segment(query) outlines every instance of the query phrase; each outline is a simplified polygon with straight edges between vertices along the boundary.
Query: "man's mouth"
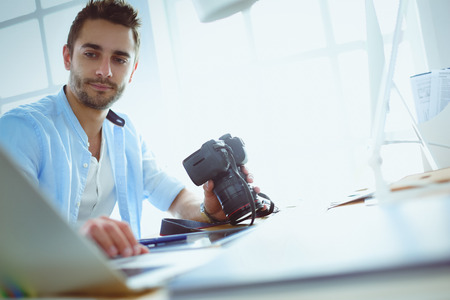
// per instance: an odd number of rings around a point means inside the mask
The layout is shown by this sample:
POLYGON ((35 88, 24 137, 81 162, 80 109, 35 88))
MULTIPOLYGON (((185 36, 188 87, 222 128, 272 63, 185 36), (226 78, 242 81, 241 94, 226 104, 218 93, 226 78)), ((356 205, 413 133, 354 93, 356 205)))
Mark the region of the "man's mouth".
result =
POLYGON ((97 91, 104 92, 114 89, 113 88, 111 85, 98 83, 94 82, 90 82, 92 83, 88 83, 91 88, 97 91))

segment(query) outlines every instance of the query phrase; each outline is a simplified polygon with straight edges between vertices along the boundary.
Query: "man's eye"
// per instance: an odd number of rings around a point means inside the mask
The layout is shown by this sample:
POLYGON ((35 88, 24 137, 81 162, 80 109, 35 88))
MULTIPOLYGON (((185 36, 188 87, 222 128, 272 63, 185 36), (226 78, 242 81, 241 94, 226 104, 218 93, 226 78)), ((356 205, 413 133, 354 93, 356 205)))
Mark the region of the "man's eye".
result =
POLYGON ((114 59, 117 63, 122 64, 123 64, 127 63, 128 60, 126 59, 120 58, 118 57, 114 59))
POLYGON ((84 55, 89 58, 95 58, 96 56, 96 54, 91 52, 85 52, 84 55))

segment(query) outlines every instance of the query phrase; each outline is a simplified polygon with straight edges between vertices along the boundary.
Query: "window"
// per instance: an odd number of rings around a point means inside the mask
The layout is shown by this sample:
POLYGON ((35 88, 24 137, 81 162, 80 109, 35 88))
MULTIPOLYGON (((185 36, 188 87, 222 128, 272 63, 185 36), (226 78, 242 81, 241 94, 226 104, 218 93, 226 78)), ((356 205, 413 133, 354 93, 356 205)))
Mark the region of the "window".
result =
POLYGON ((62 65, 61 53, 72 21, 77 11, 82 7, 83 1, 43 0, 26 0, 18 4, 12 1, 1 1, 0 6, 2 13, 0 17, 0 38, 3 42, 0 52, 2 57, 0 79, 2 86, 0 93, 0 114, 18 105, 36 100, 47 94, 56 92, 67 79, 67 75, 62 65))

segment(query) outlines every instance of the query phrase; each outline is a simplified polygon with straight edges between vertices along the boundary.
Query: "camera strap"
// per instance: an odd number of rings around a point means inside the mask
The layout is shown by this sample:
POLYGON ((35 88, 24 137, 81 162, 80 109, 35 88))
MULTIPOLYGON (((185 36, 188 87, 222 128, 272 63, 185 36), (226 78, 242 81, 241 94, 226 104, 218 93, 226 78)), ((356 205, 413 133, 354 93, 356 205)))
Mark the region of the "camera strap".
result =
MULTIPOLYGON (((163 218, 161 222, 160 235, 162 236, 195 232, 199 232, 207 230, 213 227, 221 226, 225 225, 228 226, 232 226, 230 222, 228 221, 212 223, 208 223, 190 220, 185 219, 169 218, 163 218)), ((267 216, 273 213, 277 213, 279 210, 270 199, 268 196, 262 193, 257 194, 264 199, 264 203, 269 204, 269 208, 263 211, 256 212, 256 218, 259 218, 267 216)))

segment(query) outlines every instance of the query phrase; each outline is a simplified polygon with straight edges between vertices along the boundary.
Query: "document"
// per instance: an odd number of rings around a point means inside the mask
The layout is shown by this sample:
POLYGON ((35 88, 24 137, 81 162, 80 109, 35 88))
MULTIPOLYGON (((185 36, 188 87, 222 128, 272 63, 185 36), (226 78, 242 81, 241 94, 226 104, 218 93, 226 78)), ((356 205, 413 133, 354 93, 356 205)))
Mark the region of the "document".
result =
POLYGON ((450 69, 444 69, 446 70, 433 71, 431 79, 431 92, 430 97, 433 101, 430 101, 430 118, 432 118, 439 114, 447 105, 450 101, 450 69))
POLYGON ((435 70, 426 73, 415 75, 410 77, 411 84, 416 110, 418 123, 423 123, 437 116, 447 105, 450 101, 450 69, 443 69, 441 70, 435 70))
POLYGON ((426 73, 415 75, 410 78, 414 99, 418 121, 418 123, 422 123, 429 119, 429 114, 431 86, 431 72, 426 73))

